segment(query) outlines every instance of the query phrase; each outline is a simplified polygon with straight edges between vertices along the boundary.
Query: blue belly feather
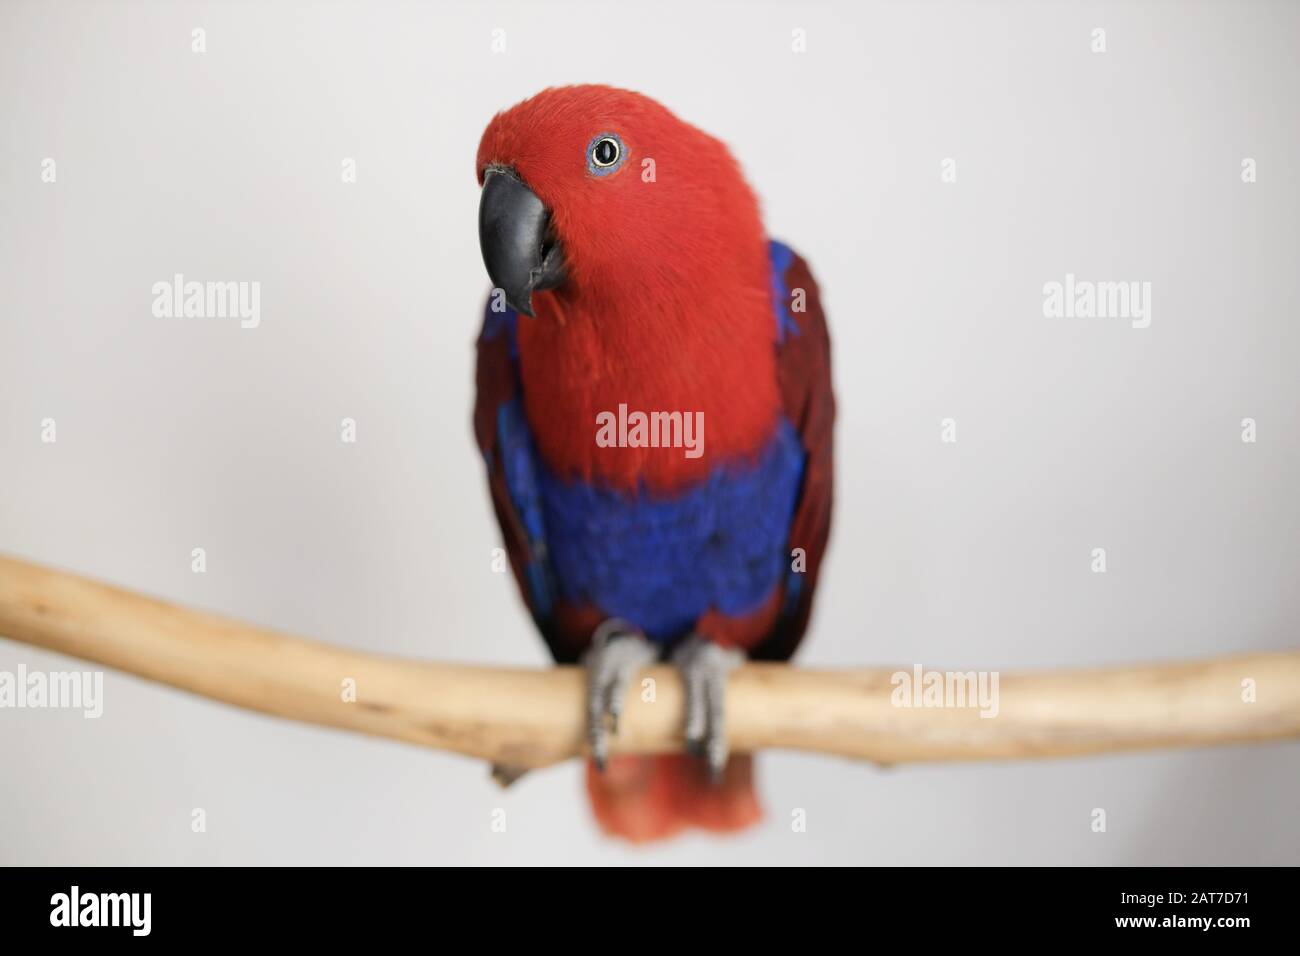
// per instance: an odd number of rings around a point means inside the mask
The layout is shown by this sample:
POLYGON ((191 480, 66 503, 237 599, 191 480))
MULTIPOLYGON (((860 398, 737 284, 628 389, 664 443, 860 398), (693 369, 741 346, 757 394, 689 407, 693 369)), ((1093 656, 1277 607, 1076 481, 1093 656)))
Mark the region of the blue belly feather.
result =
POLYGON ((596 605, 607 615, 626 618, 653 638, 667 640, 688 630, 710 608, 736 617, 752 612, 765 601, 789 564, 786 544, 803 466, 803 453, 793 428, 782 418, 771 441, 755 461, 723 464, 700 484, 670 497, 656 497, 643 492, 635 496, 578 483, 566 483, 543 469, 540 486, 550 561, 559 594, 571 603, 596 605))

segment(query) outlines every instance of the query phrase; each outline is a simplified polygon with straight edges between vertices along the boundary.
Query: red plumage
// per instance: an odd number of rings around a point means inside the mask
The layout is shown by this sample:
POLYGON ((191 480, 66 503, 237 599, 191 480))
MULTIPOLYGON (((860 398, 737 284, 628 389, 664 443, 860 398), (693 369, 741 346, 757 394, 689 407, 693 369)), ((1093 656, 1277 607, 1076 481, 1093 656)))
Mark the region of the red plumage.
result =
MULTIPOLYGON (((807 626, 829 530, 832 493, 832 424, 834 416, 828 336, 816 285, 804 260, 795 255, 780 279, 786 289, 803 289, 806 310, 789 314, 796 327, 779 336, 771 267, 757 200, 725 145, 639 94, 597 86, 550 89, 492 118, 476 157, 479 181, 492 163, 512 167, 546 205, 565 248, 567 282, 532 298, 536 318, 519 317, 517 328, 517 365, 504 335, 480 338, 475 432, 488 462, 492 498, 521 591, 557 660, 571 663, 581 654, 604 614, 597 608, 559 602, 544 615, 533 604, 528 584, 530 541, 504 477, 496 410, 522 391, 524 411, 542 462, 561 477, 628 491, 667 494, 702 481, 717 464, 752 457, 769 441, 782 415, 794 425, 806 458, 788 545, 805 551, 807 565, 797 596, 778 585, 764 605, 741 617, 710 611, 695 626, 718 644, 742 647, 754 658, 785 659, 793 653, 807 626), (678 449, 597 446, 593 439, 596 416, 622 403, 635 410, 703 410, 708 433, 701 458, 688 458, 678 449), (618 171, 597 184, 575 160, 597 133, 617 129, 627 155, 618 171)), ((720 832, 740 828, 760 815, 752 787, 752 760, 733 756, 721 786, 712 786, 701 764, 683 757, 614 758, 604 775, 589 771, 588 788, 597 818, 606 830, 637 841, 668 836, 689 824, 720 832)))
POLYGON ((705 477, 715 462, 754 454, 770 437, 781 407, 775 364, 775 336, 766 241, 756 200, 725 145, 645 97, 596 85, 547 90, 493 118, 477 152, 480 182, 486 165, 508 162, 551 210, 555 231, 563 236, 569 280, 558 289, 534 295, 535 319, 518 323, 519 352, 528 420, 544 460, 561 475, 630 490, 672 491, 705 477), (696 459, 654 448, 598 448, 592 439, 596 414, 622 404, 632 409, 702 411, 708 430, 703 455, 696 459), (618 129, 628 154, 618 171, 594 186, 584 167, 575 162, 596 130, 618 129))

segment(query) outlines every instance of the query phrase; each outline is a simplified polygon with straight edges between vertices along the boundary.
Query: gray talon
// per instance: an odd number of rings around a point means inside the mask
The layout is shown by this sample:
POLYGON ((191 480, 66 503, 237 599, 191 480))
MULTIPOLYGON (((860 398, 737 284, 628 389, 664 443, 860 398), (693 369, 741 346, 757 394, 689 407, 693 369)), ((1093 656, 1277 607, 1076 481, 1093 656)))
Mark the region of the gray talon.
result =
POLYGON ((705 757, 714 780, 720 779, 727 763, 728 747, 725 725, 725 690, 728 673, 744 661, 744 655, 740 650, 724 648, 697 634, 692 634, 673 651, 672 660, 682 674, 685 686, 686 711, 685 734, 688 752, 705 757))
POLYGON ((657 659, 656 651, 636 628, 621 619, 611 619, 602 623, 593 634, 591 645, 581 660, 587 671, 586 703, 587 707, 587 735, 592 758, 598 769, 603 770, 608 757, 608 734, 618 732, 619 720, 623 712, 627 690, 633 676, 643 667, 657 659), (611 727, 607 731, 606 722, 607 714, 611 727))

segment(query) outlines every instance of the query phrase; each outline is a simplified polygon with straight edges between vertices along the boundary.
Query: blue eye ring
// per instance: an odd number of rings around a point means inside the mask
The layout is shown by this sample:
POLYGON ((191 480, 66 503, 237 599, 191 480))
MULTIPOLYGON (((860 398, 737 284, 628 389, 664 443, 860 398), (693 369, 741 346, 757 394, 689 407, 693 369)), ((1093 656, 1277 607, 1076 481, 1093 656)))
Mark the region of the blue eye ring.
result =
POLYGON ((603 132, 594 137, 589 143, 586 150, 586 160, 588 172, 592 175, 602 177, 616 172, 622 165, 627 155, 627 151, 620 137, 612 132, 603 132), (609 158, 611 145, 613 152, 613 159, 609 158))

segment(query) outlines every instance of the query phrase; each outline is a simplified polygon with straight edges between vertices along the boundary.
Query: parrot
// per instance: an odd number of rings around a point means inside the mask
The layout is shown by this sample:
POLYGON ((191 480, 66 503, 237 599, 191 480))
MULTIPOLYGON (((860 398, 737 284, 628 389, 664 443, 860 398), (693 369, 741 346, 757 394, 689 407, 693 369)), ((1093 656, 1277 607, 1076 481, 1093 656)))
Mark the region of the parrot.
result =
POLYGON ((596 822, 603 833, 635 843, 663 840, 692 829, 718 834, 740 831, 762 819, 751 755, 728 753, 725 698, 728 675, 744 660, 783 661, 791 657, 807 628, 831 527, 834 404, 829 335, 818 288, 807 263, 787 245, 767 237, 757 199, 727 145, 643 94, 601 84, 550 87, 492 116, 476 154, 480 250, 492 285, 477 342, 473 428, 512 573, 529 613, 556 663, 585 667, 586 789, 596 822), (610 755, 634 676, 656 660, 677 668, 685 697, 684 754, 610 755))

